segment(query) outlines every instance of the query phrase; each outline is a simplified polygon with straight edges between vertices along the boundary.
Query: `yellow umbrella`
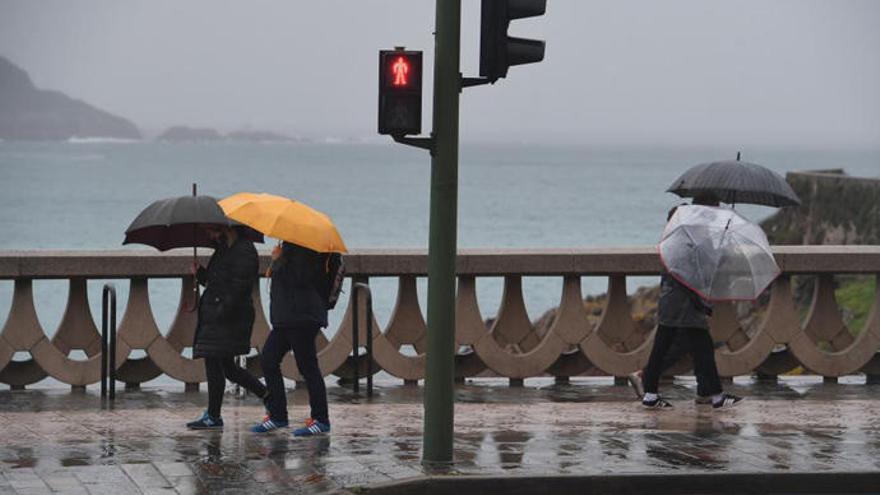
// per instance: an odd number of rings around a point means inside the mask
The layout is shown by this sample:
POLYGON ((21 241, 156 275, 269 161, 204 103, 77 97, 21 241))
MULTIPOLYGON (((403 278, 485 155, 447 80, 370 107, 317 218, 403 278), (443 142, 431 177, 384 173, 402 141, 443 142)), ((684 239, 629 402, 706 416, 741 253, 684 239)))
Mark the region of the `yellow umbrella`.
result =
POLYGON ((333 252, 342 253, 347 252, 345 245, 335 226, 328 216, 300 202, 283 197, 264 193, 254 193, 242 192, 219 201, 220 206, 228 217, 244 224, 268 236, 280 239, 319 252, 333 252))

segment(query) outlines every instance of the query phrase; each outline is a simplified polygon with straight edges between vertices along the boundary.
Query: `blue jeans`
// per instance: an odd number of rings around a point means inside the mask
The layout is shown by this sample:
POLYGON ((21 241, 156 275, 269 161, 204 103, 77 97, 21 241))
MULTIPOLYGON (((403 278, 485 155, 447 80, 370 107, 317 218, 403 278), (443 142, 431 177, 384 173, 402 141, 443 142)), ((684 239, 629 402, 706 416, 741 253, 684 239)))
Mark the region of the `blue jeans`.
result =
POLYGON ((261 353, 261 364, 269 394, 268 406, 270 418, 274 421, 288 422, 288 416, 286 392, 280 366, 285 355, 292 350, 300 373, 307 384, 312 419, 329 425, 329 419, 326 390, 323 377, 318 364, 315 340, 320 330, 318 326, 303 326, 301 327, 275 327, 269 334, 261 353))

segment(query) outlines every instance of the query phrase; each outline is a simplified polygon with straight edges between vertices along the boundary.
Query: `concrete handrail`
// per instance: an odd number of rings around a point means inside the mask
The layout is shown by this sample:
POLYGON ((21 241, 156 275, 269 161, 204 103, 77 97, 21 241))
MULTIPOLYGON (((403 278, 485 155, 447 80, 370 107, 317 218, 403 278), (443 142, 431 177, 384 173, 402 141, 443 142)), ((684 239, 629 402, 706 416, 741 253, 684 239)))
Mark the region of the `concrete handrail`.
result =
MULTIPOLYGON (((635 324, 626 290, 626 276, 659 275, 661 268, 655 247, 629 248, 510 250, 484 249, 462 250, 458 258, 458 293, 456 303, 456 342, 472 350, 457 356, 456 371, 460 377, 489 373, 517 380, 538 375, 565 377, 586 374, 624 375, 645 365, 653 334, 635 324), (531 276, 562 277, 563 286, 556 314, 546 328, 535 328, 524 306, 522 278, 531 276), (504 277, 502 303, 489 329, 481 314, 476 288, 477 277, 504 277), (581 294, 581 276, 607 276, 607 299, 596 324, 590 322, 581 294)), ((101 340, 89 309, 87 279, 129 279, 128 303, 119 326, 116 348, 119 379, 133 385, 165 374, 191 386, 205 380, 202 362, 181 355, 193 339, 197 314, 186 310, 192 303, 191 253, 185 252, 118 251, 0 251, 0 279, 14 280, 13 302, 0 334, 0 381, 20 388, 49 376, 77 387, 100 381, 101 340), (32 282, 36 279, 67 279, 70 287, 64 316, 51 340, 44 331, 34 306, 32 282), (180 304, 170 330, 160 331, 150 304, 149 279, 176 278, 181 280, 180 304), (83 349, 88 360, 68 359, 71 349, 83 349), (31 360, 14 361, 15 352, 30 351, 31 360), (142 358, 129 357, 131 351, 141 349, 148 355, 142 358)), ((855 337, 844 324, 834 296, 834 274, 880 274, 880 246, 778 246, 773 251, 783 272, 769 290, 769 304, 756 333, 743 330, 733 305, 719 304, 710 322, 712 336, 719 345, 716 356, 720 373, 728 377, 757 371, 765 375, 779 374, 799 365, 829 378, 859 371, 880 376, 880 290, 875 292, 873 308, 861 332, 855 337), (803 322, 791 291, 792 275, 817 274, 813 301, 803 322)), ((418 300, 416 279, 427 272, 427 253, 423 250, 357 250, 346 257, 346 270, 353 281, 366 282, 372 277, 392 277, 398 279, 397 302, 385 329, 373 317, 371 341, 375 363, 387 373, 410 382, 424 378, 426 326, 418 300), (418 355, 401 354, 403 345, 412 345, 418 355)), ((353 319, 358 317, 358 339, 366 343, 367 311, 356 315, 352 308, 355 298, 350 298, 341 322, 330 341, 322 333, 318 338, 320 367, 325 372, 348 376, 358 361, 351 358, 353 319)), ((269 330, 257 284, 252 293, 257 311, 251 345, 261 349, 269 330)), ((281 367, 288 378, 301 378, 289 357, 281 367)), ((264 252, 260 258, 264 268, 270 258, 264 252)))
MULTIPOLYGON (((461 275, 500 276, 512 273, 537 276, 550 276, 574 274, 589 275, 654 275, 660 273, 661 267, 655 247, 627 247, 617 248, 529 249, 464 249, 459 251, 457 273, 461 275)), ((189 272, 192 256, 187 250, 175 250, 165 253, 142 250, 73 251, 28 250, 24 251, 0 251, 0 279, 29 278, 33 279, 81 277, 96 278, 128 278, 134 276, 157 278, 186 276, 189 272)), ((783 273, 880 273, 880 246, 842 246, 775 246, 772 251, 783 273)), ((411 249, 362 249, 346 254, 346 270, 349 274, 370 276, 427 275, 427 250, 411 249)), ((261 272, 265 271, 270 259, 268 252, 261 252, 261 272)), ((209 256, 203 255, 202 259, 205 263, 209 256)))

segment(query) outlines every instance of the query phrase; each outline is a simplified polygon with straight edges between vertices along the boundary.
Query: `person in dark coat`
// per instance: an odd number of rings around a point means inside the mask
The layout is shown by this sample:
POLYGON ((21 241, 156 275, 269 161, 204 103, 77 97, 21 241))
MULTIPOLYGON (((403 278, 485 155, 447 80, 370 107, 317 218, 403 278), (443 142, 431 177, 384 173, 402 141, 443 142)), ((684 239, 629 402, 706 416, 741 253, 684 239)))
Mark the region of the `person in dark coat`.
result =
MULTIPOLYGON (((658 391, 661 374, 675 363, 685 350, 690 352, 698 385, 698 396, 710 397, 713 408, 731 407, 743 399, 731 394, 723 393, 714 355, 714 343, 709 331, 708 318, 712 312, 712 306, 695 292, 681 283, 664 270, 661 279, 660 297, 658 303, 658 326, 649 360, 641 376, 630 376, 631 383, 642 377, 644 390, 641 403, 648 408, 667 408, 672 407, 671 403, 661 397, 658 391), (673 356, 669 355, 674 348, 673 356)), ((693 204, 718 206, 718 199, 711 196, 701 196, 694 199, 693 204)), ((668 215, 667 220, 671 219, 677 208, 673 208, 668 215)))
POLYGON ((258 379, 235 363, 234 357, 249 353, 251 346, 250 342, 255 313, 251 293, 259 275, 258 255, 252 242, 240 235, 235 227, 219 228, 206 227, 207 235, 218 244, 206 268, 194 266, 194 272, 200 285, 204 285, 205 289, 200 299, 197 325, 193 346, 193 358, 204 358, 208 387, 209 406, 202 417, 186 425, 192 429, 222 428, 221 407, 227 379, 241 386, 258 397, 265 398, 268 390, 258 379))
POLYGON ((318 365, 316 339, 321 329, 327 326, 329 283, 327 273, 327 255, 285 241, 280 248, 276 248, 272 254, 270 298, 270 317, 272 329, 261 352, 261 363, 269 394, 267 404, 268 414, 264 421, 252 428, 253 432, 262 433, 289 426, 286 395, 280 364, 285 355, 292 349, 299 372, 307 384, 311 414, 304 427, 297 429, 292 433, 296 436, 311 436, 329 433, 330 427, 326 391, 323 375, 318 365))

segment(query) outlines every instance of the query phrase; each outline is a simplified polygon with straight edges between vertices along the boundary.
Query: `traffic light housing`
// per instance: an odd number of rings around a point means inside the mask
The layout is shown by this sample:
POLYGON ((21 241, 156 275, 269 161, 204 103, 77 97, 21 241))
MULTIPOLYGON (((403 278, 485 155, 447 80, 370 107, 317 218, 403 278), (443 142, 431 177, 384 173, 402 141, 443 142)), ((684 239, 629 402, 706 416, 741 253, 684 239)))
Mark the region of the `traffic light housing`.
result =
POLYGON ((545 41, 521 38, 509 37, 507 31, 511 20, 542 15, 546 12, 546 0, 482 0, 481 11, 481 32, 480 75, 492 83, 506 76, 509 66, 540 62, 544 59, 545 41))
POLYGON ((387 134, 395 136, 402 136, 421 133, 422 81, 422 51, 394 50, 381 50, 379 54, 379 91, 378 130, 379 134, 387 134))

